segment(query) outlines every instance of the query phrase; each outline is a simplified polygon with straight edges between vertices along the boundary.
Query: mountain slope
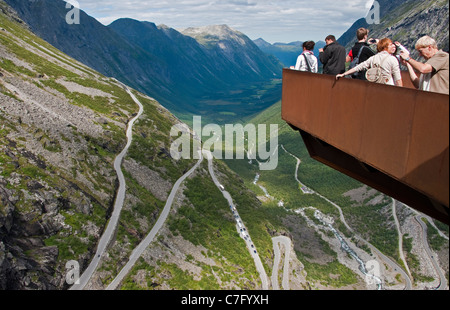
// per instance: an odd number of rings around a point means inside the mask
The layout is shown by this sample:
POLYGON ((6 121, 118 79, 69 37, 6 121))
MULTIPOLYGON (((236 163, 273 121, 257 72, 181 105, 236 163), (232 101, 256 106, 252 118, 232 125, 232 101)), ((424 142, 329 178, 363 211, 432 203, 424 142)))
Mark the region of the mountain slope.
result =
MULTIPOLYGON (((106 75, 114 77, 138 90, 152 96, 184 120, 192 120, 191 115, 195 113, 208 117, 212 115, 221 115, 224 119, 232 111, 232 104, 221 104, 222 94, 229 95, 230 100, 236 100, 232 93, 248 91, 250 97, 256 93, 251 84, 271 84, 271 80, 281 76, 281 65, 273 59, 269 58, 251 44, 232 44, 227 51, 228 55, 235 55, 222 59, 223 54, 220 48, 207 49, 195 41, 167 27, 157 27, 153 24, 125 19, 119 20, 106 27, 82 11, 79 25, 68 25, 64 19, 68 11, 63 0, 39 0, 31 2, 27 0, 5 1, 18 11, 20 17, 27 22, 35 33, 65 53, 106 75), (240 55, 246 55, 244 60, 240 55)), ((279 100, 280 93, 279 88, 266 90, 269 95, 256 102, 234 102, 234 105, 243 105, 242 114, 258 112, 279 100)))
POLYGON ((148 93, 159 94, 163 97, 167 98, 174 95, 171 89, 170 81, 160 72, 164 72, 166 65, 161 59, 132 44, 111 29, 103 25, 80 10, 80 24, 68 25, 65 18, 68 11, 65 7, 65 2, 58 0, 35 1, 31 2, 27 0, 15 0, 13 1, 6 1, 30 27, 33 32, 68 55, 107 76, 111 76, 139 90, 145 89, 148 93))
POLYGON ((130 19, 120 19, 107 26, 111 29, 123 37, 123 38, 153 55, 158 55, 167 67, 167 73, 160 72, 161 75, 167 75, 170 71, 171 78, 181 85, 181 81, 195 80, 199 83, 198 87, 183 87, 183 91, 189 91, 193 94, 199 95, 198 93, 202 88, 205 91, 212 91, 216 83, 218 88, 227 85, 207 69, 212 60, 196 41, 188 37, 182 35, 178 32, 172 29, 163 27, 158 27, 154 24, 149 22, 141 22, 130 19), (198 59, 203 59, 206 64, 202 66, 197 65, 198 59))
POLYGON ((249 78, 251 82, 253 76, 275 77, 279 77, 280 71, 280 64, 272 58, 270 58, 262 53, 254 43, 248 37, 241 33, 232 29, 226 25, 215 25, 196 28, 187 28, 182 33, 195 39, 206 48, 211 55, 215 62, 215 67, 222 70, 227 73, 230 77, 233 76, 237 79, 242 81, 249 78), (238 67, 240 71, 233 69, 238 67))
MULTIPOLYGON (((138 110, 137 105, 120 84, 113 79, 107 78, 64 54, 31 33, 13 11, 2 1, 0 7, 0 191, 0 289, 58 289, 67 288, 65 281, 65 264, 70 260, 78 261, 83 271, 95 252, 97 242, 110 216, 117 188, 117 177, 113 161, 126 145, 125 131, 128 122, 138 110)), ((138 195, 127 201, 123 214, 146 223, 144 230, 154 222, 162 207, 172 183, 191 165, 190 161, 177 162, 167 155, 170 144, 170 128, 179 121, 163 107, 149 97, 135 93, 144 105, 145 113, 137 127, 135 140, 124 163, 129 191, 139 191, 138 195), (142 180, 142 171, 146 172, 147 182, 142 187, 137 180, 142 180)), ((132 236, 142 228, 135 222, 127 221, 125 216, 121 223, 121 231, 126 231, 125 235, 132 236)))

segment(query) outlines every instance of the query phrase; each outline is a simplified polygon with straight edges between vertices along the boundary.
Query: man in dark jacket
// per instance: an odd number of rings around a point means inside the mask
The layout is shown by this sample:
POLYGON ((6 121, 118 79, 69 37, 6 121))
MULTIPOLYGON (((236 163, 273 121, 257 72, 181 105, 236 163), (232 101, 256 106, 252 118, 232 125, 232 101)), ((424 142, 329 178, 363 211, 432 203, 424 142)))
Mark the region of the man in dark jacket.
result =
POLYGON ((345 48, 339 44, 336 40, 335 36, 331 35, 325 39, 326 44, 327 44, 324 48, 319 50, 320 53, 319 58, 323 65, 323 74, 335 75, 345 73, 346 52, 345 48))

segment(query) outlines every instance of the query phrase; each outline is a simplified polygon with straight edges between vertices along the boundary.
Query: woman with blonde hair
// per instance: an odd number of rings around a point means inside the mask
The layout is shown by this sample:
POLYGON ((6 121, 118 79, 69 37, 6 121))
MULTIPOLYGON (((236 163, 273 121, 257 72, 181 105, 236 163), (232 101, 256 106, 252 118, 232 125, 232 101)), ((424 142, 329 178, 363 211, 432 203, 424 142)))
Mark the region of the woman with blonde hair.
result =
POLYGON ((337 74, 336 79, 361 71, 379 67, 381 74, 381 78, 379 83, 390 85, 394 85, 402 87, 403 85, 401 74, 399 61, 397 59, 394 55, 396 53, 397 47, 390 39, 384 38, 378 42, 377 46, 378 54, 370 58, 364 62, 342 74, 337 74))

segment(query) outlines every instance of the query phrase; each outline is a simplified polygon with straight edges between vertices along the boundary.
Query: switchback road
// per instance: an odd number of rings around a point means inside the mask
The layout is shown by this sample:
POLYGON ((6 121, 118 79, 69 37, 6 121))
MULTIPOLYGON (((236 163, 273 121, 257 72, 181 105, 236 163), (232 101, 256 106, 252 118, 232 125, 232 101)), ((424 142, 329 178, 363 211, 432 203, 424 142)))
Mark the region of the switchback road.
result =
MULTIPOLYGON (((262 262, 254 244, 253 244, 250 236, 247 229, 245 233, 241 233, 239 234, 246 236, 242 238, 246 241, 246 245, 254 260, 256 268, 260 275, 263 290, 268 290, 269 285, 268 284, 268 280, 266 272, 263 266, 262 262)), ((208 161, 209 172, 213 181, 218 188, 222 191, 224 197, 228 202, 231 207, 232 208, 236 209, 235 213, 236 213, 240 221, 240 217, 235 205, 231 196, 228 192, 221 188, 221 185, 216 176, 214 172, 213 165, 213 157, 210 151, 203 150, 203 152, 208 161)), ((238 231, 240 230, 237 224, 238 231)))
POLYGON ((113 213, 110 219, 106 229, 99 242, 95 256, 88 267, 82 275, 77 283, 72 286, 69 290, 83 290, 84 288, 90 280, 98 265, 116 230, 125 198, 126 188, 126 183, 124 175, 121 168, 122 162, 132 142, 133 130, 133 125, 139 118, 143 114, 144 110, 143 106, 130 90, 130 89, 122 84, 128 93, 139 107, 139 113, 129 122, 126 134, 128 141, 126 146, 120 154, 115 158, 114 167, 118 176, 119 182, 119 187, 115 201, 113 213))
MULTIPOLYGON (((330 200, 314 190, 310 190, 311 194, 315 194, 329 203, 335 207, 339 212, 341 221, 349 231, 355 234, 354 237, 358 240, 362 241, 368 246, 388 265, 394 270, 400 274, 404 278, 406 283, 405 286, 405 290, 412 290, 412 282, 408 274, 397 263, 382 253, 375 247, 367 241, 360 236, 354 233, 354 231, 346 221, 344 214, 340 206, 330 200)), ((299 165, 297 165, 295 174, 296 176, 296 180, 301 186, 302 184, 298 178, 298 171, 299 165)), ((286 150, 284 146, 282 146, 283 150, 290 155, 299 161, 301 160, 291 153, 286 150)))
POLYGON ((292 243, 290 238, 282 236, 272 238, 275 258, 274 259, 274 264, 272 274, 272 284, 273 290, 279 290, 278 270, 281 258, 280 245, 284 246, 285 251, 284 257, 282 285, 284 290, 290 290, 289 279, 289 268, 291 249, 291 245, 292 243))
POLYGON ((428 232, 428 228, 423 219, 426 219, 431 222, 426 216, 421 215, 417 215, 415 218, 422 228, 422 233, 423 243, 425 250, 431 261, 436 272, 439 277, 440 283, 436 290, 446 290, 447 288, 448 283, 446 278, 434 256, 429 246, 428 240, 427 238, 428 232))
POLYGON ((176 182, 166 202, 166 204, 161 214, 156 223, 150 232, 144 240, 133 251, 131 255, 127 264, 125 265, 117 276, 110 284, 107 288, 107 290, 115 290, 130 271, 140 257, 147 248, 153 241, 156 236, 166 221, 170 212, 174 199, 176 195, 181 184, 199 167, 203 160, 203 156, 200 154, 200 159, 193 168, 192 168, 176 182))

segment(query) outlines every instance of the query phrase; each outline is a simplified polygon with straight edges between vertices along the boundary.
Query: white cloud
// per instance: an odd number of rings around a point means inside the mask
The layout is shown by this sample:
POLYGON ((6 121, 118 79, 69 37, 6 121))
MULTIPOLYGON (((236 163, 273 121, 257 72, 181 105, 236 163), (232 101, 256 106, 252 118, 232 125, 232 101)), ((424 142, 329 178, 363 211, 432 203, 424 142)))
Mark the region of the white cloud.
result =
POLYGON ((337 0, 312 1, 300 0, 163 0, 142 1, 137 0, 78 0, 82 9, 106 25, 121 17, 127 17, 143 21, 148 21, 178 29, 215 24, 225 24, 246 34, 253 39, 261 37, 270 42, 289 42, 299 40, 323 40, 327 34, 341 35, 353 22, 366 15, 368 0, 341 1, 337 0))

